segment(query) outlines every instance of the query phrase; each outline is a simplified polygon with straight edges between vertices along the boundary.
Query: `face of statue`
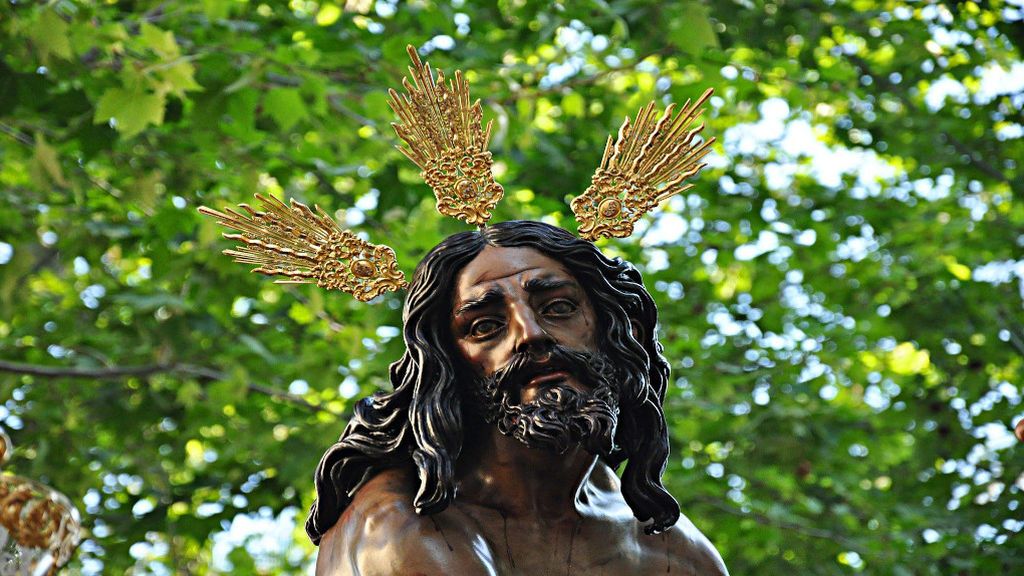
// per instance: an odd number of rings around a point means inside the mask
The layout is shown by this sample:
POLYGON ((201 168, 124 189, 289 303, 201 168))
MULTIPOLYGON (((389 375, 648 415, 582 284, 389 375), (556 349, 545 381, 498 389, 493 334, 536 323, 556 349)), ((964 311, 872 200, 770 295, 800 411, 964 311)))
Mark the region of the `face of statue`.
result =
POLYGON ((498 423, 499 430, 533 447, 549 448, 562 452, 572 445, 583 441, 591 451, 600 452, 611 448, 616 418, 613 367, 598 350, 597 317, 585 290, 562 264, 531 248, 488 247, 466 266, 457 277, 450 330, 457 350, 473 373, 473 387, 485 420, 498 423))

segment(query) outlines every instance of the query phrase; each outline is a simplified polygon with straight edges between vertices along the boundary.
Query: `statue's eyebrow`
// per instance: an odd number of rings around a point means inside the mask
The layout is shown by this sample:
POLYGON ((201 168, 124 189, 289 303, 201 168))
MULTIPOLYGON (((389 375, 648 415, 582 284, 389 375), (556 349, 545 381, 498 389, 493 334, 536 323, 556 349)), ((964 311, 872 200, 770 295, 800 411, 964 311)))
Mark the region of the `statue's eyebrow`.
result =
POLYGON ((530 279, 523 283, 523 289, 530 293, 553 290, 565 287, 578 287, 577 283, 569 279, 546 277, 536 277, 530 279))
POLYGON ((505 296, 503 292, 496 288, 492 288, 479 297, 468 300, 456 309, 454 315, 460 316, 470 312, 491 306, 504 300, 505 296))

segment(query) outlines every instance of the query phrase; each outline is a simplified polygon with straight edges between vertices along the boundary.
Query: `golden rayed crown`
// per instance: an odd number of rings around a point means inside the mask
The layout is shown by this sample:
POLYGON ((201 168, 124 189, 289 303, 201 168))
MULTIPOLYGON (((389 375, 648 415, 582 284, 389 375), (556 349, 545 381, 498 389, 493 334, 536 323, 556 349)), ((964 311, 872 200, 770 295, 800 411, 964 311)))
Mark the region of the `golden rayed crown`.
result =
POLYGON ((482 112, 479 100, 470 105, 469 88, 460 70, 446 86, 443 72, 439 71, 435 82, 428 64, 422 64, 414 47, 407 46, 413 64, 409 69, 413 84, 403 78, 403 85, 409 94, 401 95, 391 88, 389 104, 401 121, 391 125, 408 147, 396 147, 421 169, 421 176, 434 192, 439 212, 474 225, 483 225, 492 217, 490 212, 503 195, 503 187, 495 182, 492 173, 492 156, 487 149, 492 123, 482 128, 482 112))
POLYGON ((669 105, 658 120, 653 101, 640 110, 633 122, 627 117, 621 126, 616 140, 609 136, 601 164, 592 179, 592 186, 570 203, 580 225, 579 230, 582 239, 595 240, 603 236, 624 237, 631 235, 636 221, 663 201, 692 187, 686 180, 696 175, 705 165, 698 162, 707 154, 714 139, 699 141, 698 137, 705 125, 690 127, 703 113, 702 106, 713 92, 708 88, 693 105, 689 100, 673 118, 674 105, 669 105))
MULTIPOLYGON (((403 79, 404 95, 390 89, 389 104, 400 120, 392 125, 404 144, 396 147, 420 168, 422 177, 433 190, 440 213, 483 228, 505 190, 493 178, 491 153, 487 150, 492 124, 483 125, 480 100, 471 103, 468 84, 460 70, 448 82, 440 70, 435 77, 429 65, 422 62, 414 47, 408 45, 410 79, 403 79)), ((224 251, 238 262, 255 265, 253 272, 283 277, 278 283, 313 283, 322 288, 344 290, 363 302, 407 285, 391 248, 367 242, 341 227, 317 206, 312 209, 292 199, 288 206, 279 199, 255 195, 264 207, 260 212, 245 204, 238 205, 248 216, 231 209, 221 212, 203 206, 199 212, 218 218, 218 223, 238 231, 223 236, 243 243, 235 249, 224 251)), ((712 91, 708 89, 692 104, 688 100, 676 114, 672 104, 660 115, 652 102, 640 110, 632 121, 627 116, 616 137, 609 136, 602 161, 586 191, 571 202, 581 237, 591 241, 604 237, 625 237, 631 234, 637 220, 667 198, 693 187, 688 182, 706 165, 701 162, 715 139, 700 139, 704 124, 696 124, 712 91)))
POLYGON ((249 217, 230 209, 221 212, 200 206, 199 212, 218 218, 218 223, 241 232, 237 234, 224 233, 225 238, 241 241, 242 245, 233 250, 224 250, 225 254, 234 257, 236 262, 258 265, 252 272, 283 276, 277 283, 313 283, 322 288, 342 290, 365 302, 387 291, 405 287, 404 274, 398 270, 394 252, 390 247, 372 244, 343 229, 317 206, 312 209, 292 199, 290 207, 275 198, 256 194, 265 209, 259 212, 246 204, 239 205, 249 217))

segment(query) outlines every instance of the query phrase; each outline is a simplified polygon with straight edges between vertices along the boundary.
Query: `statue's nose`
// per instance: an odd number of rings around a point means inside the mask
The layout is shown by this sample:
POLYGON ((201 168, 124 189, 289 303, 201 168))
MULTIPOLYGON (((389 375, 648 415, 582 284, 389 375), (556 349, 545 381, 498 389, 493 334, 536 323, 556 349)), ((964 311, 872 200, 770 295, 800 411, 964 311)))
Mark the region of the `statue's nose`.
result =
POLYGON ((554 341, 550 334, 541 325, 540 320, 532 309, 524 306, 517 308, 513 316, 513 321, 516 332, 516 337, 514 349, 515 353, 546 354, 552 348, 554 341))

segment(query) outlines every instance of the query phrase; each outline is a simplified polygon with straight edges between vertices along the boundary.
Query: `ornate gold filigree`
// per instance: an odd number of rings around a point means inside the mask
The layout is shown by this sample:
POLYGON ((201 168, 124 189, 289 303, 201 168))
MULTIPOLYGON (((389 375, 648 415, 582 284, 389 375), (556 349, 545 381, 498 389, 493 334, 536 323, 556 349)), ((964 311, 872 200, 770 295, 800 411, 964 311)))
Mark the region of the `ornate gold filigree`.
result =
POLYGON ((687 181, 707 165, 699 162, 709 151, 714 138, 699 142, 696 137, 704 128, 703 123, 692 129, 688 128, 704 111, 702 107, 714 90, 708 88, 696 102, 687 101, 674 118, 671 104, 657 120, 653 101, 640 110, 633 122, 626 118, 613 145, 613 137, 609 136, 601 164, 587 190, 571 202, 572 209, 580 223, 579 231, 581 238, 593 240, 603 237, 627 237, 632 233, 635 222, 661 202, 692 187, 687 181))
POLYGON ((237 262, 257 265, 253 272, 269 275, 281 275, 288 278, 275 283, 313 283, 322 288, 345 291, 364 303, 389 290, 397 290, 406 286, 404 275, 397 267, 394 251, 390 247, 372 244, 343 229, 316 205, 314 210, 292 199, 290 207, 277 199, 256 194, 256 198, 262 203, 264 211, 257 211, 245 203, 238 206, 248 213, 248 217, 231 209, 224 213, 202 206, 199 212, 218 218, 218 223, 242 233, 238 234, 225 233, 223 237, 243 242, 237 249, 223 251, 237 262))
MULTIPOLYGON (((0 542, 8 542, 8 537, 14 541, 15 547, 8 544, 0 545, 0 573, 8 573, 6 569, 21 569, 17 573, 54 575, 57 569, 68 561, 80 539, 81 530, 78 512, 65 496, 38 482, 11 474, 0 472, 0 527, 3 531, 0 535, 0 542)), ((12 451, 12 444, 4 429, 0 427, 0 465, 5 463, 12 451)))
POLYGON ((0 427, 0 465, 3 465, 9 458, 12 451, 12 446, 11 441, 5 430, 0 427))
POLYGON ((0 473, 0 524, 22 548, 21 562, 31 564, 37 569, 51 567, 51 573, 68 561, 80 539, 80 523, 75 509, 62 495, 34 481, 13 475, 0 473))
POLYGON ((437 200, 437 209, 442 214, 460 219, 472 225, 483 225, 491 218, 490 212, 503 195, 503 187, 493 179, 491 153, 487 150, 492 123, 483 128, 480 100, 470 104, 469 87, 460 70, 446 85, 443 72, 439 70, 435 81, 429 65, 422 63, 414 47, 410 45, 406 48, 413 62, 409 70, 413 82, 403 78, 403 86, 409 94, 401 95, 391 88, 389 104, 401 121, 391 125, 408 147, 396 147, 421 169, 421 176, 432 189, 437 200))

